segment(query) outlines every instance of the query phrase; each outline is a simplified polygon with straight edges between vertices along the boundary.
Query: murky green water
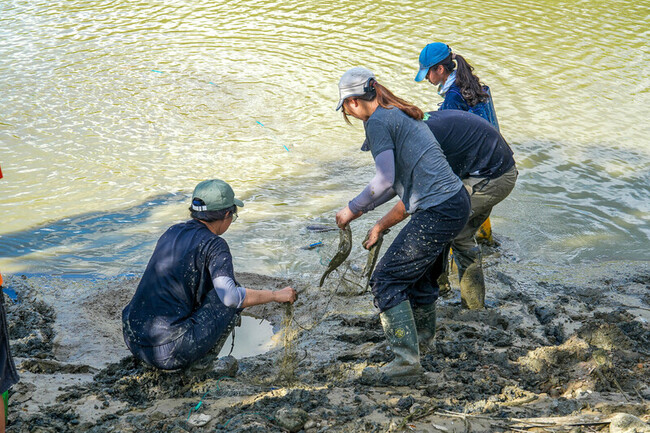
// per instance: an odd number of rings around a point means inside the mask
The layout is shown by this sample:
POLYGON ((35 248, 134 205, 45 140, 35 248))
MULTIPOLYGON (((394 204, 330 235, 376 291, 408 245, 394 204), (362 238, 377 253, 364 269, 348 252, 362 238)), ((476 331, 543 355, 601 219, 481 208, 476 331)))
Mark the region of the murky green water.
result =
MULTIPOLYGON (((359 2, 199 2, 75 1, 0 2, 0 162, 5 178, 0 181, 0 268, 3 272, 105 275, 141 272, 158 237, 167 226, 186 217, 188 196, 197 181, 217 176, 230 182, 247 204, 227 236, 240 270, 317 277, 322 270, 317 252, 297 249, 316 240, 336 241, 336 235, 312 235, 303 230, 308 223, 332 221, 335 212, 362 189, 373 173, 371 156, 358 151, 363 135, 362 126, 348 127, 335 110, 339 75, 351 66, 364 65, 374 70, 380 82, 425 109, 435 109, 440 100, 432 86, 413 82, 419 50, 431 40, 445 41, 472 63, 481 79, 491 86, 503 134, 513 146, 520 170, 519 184, 509 199, 494 210, 493 227, 517 258, 539 264, 609 260, 650 259, 650 91, 648 36, 650 6, 644 1, 451 1, 426 7, 417 1, 359 2)), ((383 209, 352 223, 358 242, 383 209)))

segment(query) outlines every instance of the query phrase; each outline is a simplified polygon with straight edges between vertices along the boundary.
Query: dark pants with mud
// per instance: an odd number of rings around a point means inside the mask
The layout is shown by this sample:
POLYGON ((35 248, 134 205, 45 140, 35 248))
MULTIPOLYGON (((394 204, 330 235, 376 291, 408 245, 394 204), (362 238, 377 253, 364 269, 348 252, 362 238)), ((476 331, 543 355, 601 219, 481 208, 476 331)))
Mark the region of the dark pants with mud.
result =
MULTIPOLYGON (((19 381, 19 376, 15 366, 13 358, 10 350, 8 328, 6 314, 4 306, 4 294, 2 291, 2 286, 0 286, 0 394, 3 394, 19 381)), ((5 405, 5 414, 7 409, 5 405)))
POLYGON ((238 321, 241 310, 227 308, 221 303, 215 290, 211 290, 206 296, 203 304, 186 320, 190 323, 188 330, 178 338, 168 343, 157 346, 143 346, 129 341, 125 333, 124 337, 127 346, 135 357, 155 367, 166 370, 178 369, 188 366, 203 357, 212 350, 218 352, 238 321))
POLYGON ((458 193, 446 201, 434 207, 418 211, 411 215, 410 220, 397 236, 380 261, 370 280, 375 305, 382 313, 408 299, 414 309, 421 305, 432 304, 437 300, 439 290, 437 280, 443 269, 442 252, 449 247, 450 242, 459 234, 468 220, 470 209, 470 198, 465 188, 461 188, 458 193))

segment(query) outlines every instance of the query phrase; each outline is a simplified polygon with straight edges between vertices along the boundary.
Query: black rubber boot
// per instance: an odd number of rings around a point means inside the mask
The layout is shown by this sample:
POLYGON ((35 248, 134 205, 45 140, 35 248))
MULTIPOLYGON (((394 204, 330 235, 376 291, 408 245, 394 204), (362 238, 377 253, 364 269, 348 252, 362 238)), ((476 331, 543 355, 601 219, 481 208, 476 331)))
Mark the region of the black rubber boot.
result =
POLYGON ((370 385, 407 385, 414 384, 422 375, 423 371, 419 359, 418 336, 412 310, 409 301, 404 301, 396 306, 380 314, 381 322, 388 342, 395 355, 395 359, 379 369, 368 367, 362 371, 361 382, 370 385))
POLYGON ((413 310, 414 321, 415 321, 418 337, 420 352, 427 352, 435 349, 436 316, 435 303, 423 305, 413 310))

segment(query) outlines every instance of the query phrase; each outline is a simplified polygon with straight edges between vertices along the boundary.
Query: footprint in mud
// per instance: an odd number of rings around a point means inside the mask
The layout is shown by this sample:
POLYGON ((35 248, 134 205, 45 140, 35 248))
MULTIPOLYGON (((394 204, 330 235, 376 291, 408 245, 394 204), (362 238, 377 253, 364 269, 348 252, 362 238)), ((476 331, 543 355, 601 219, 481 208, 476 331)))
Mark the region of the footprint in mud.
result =
POLYGON ((608 313, 596 313, 593 318, 583 325, 578 331, 578 335, 594 346, 607 350, 632 350, 648 352, 650 347, 650 328, 635 320, 632 315, 624 311, 615 311, 608 313))
POLYGON ((22 362, 18 367, 22 370, 37 374, 53 374, 57 373, 76 374, 96 373, 97 370, 87 365, 79 364, 71 364, 61 363, 56 361, 43 359, 29 359, 22 362))
POLYGON ((381 329, 381 322, 378 314, 366 315, 351 315, 335 314, 337 315, 330 316, 327 320, 338 320, 342 324, 349 327, 353 327, 373 329, 381 329))
POLYGON ((351 331, 344 334, 337 335, 335 338, 340 341, 359 345, 368 342, 375 342, 373 343, 382 342, 385 340, 385 336, 383 332, 379 331, 361 330, 357 331, 351 331))

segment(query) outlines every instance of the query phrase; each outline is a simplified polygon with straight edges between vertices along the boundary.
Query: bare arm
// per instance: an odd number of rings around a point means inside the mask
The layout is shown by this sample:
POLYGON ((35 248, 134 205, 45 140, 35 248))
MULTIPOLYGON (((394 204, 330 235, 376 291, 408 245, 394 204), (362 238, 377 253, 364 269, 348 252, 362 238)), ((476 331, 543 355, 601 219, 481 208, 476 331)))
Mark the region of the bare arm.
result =
POLYGON ((393 208, 372 227, 368 233, 368 239, 363 246, 368 249, 377 242, 381 233, 406 219, 410 215, 406 212, 404 203, 400 200, 393 208))
POLYGON ((297 295, 295 290, 290 287, 286 287, 278 291, 264 290, 245 289, 246 293, 244 300, 241 306, 243 308, 272 302, 285 303, 287 302, 292 303, 296 300, 297 295))

